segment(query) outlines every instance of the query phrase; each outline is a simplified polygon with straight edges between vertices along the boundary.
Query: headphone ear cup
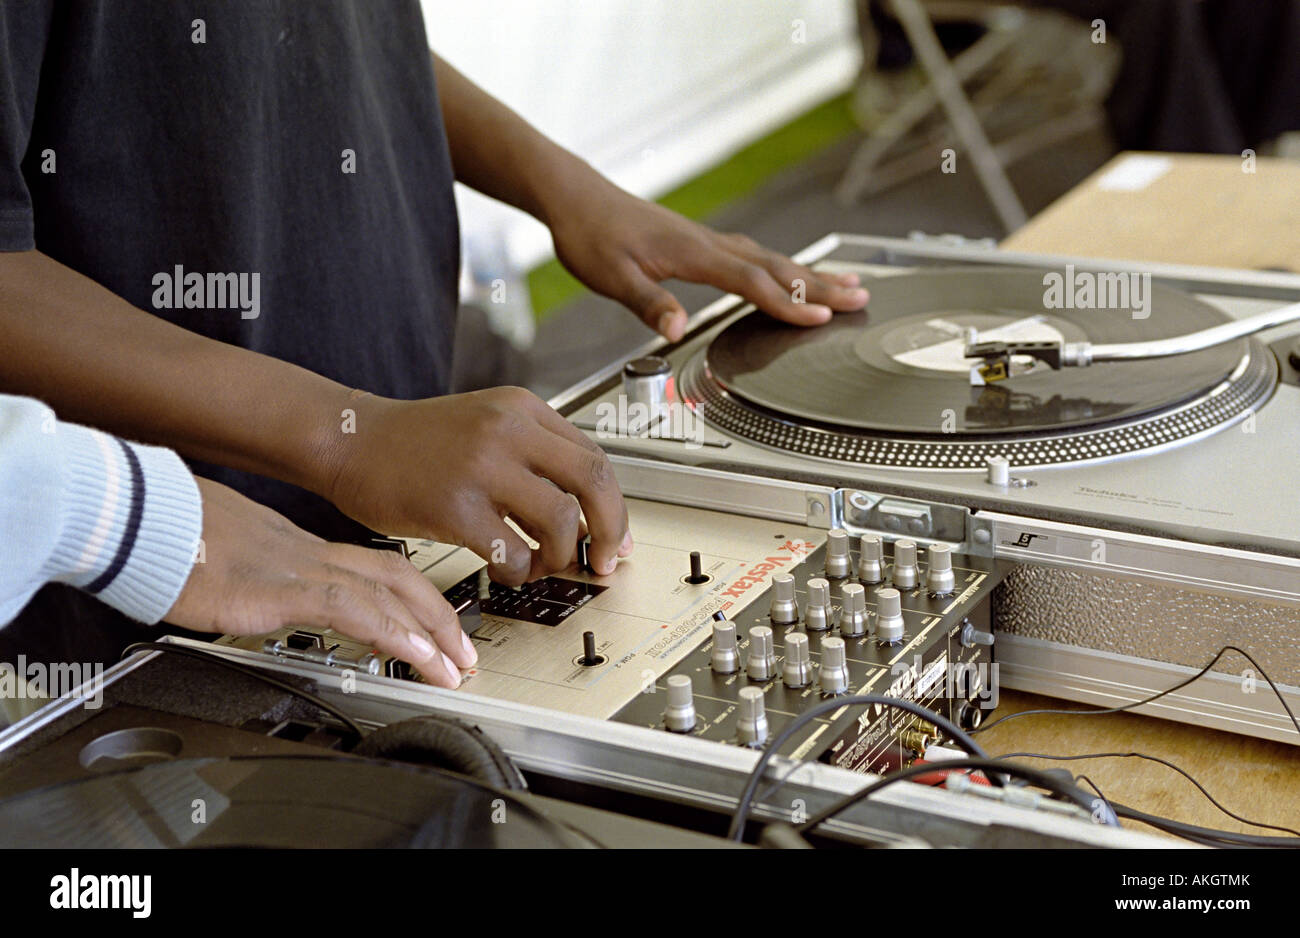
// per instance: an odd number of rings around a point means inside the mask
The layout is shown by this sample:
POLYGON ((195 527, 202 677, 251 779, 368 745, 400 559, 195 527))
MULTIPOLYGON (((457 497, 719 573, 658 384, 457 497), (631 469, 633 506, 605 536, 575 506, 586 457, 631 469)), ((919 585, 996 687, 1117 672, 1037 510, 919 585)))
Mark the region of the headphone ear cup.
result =
POLYGON ((451 717, 424 715, 382 727, 369 734, 352 750, 352 754, 365 757, 424 765, 462 774, 496 788, 508 790, 525 790, 527 786, 522 774, 506 754, 479 728, 451 717))

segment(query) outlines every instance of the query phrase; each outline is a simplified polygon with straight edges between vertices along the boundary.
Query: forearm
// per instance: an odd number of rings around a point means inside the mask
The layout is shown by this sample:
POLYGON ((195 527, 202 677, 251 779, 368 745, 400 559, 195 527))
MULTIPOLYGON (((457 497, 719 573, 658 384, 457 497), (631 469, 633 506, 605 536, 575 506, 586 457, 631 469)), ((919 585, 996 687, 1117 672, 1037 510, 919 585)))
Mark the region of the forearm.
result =
POLYGON ((121 441, 99 431, 59 421, 48 407, 36 400, 0 395, 0 544, 0 626, 12 618, 46 581, 64 582, 87 591, 135 619, 150 623, 158 621, 175 602, 192 568, 201 527, 202 510, 195 480, 175 453, 165 449, 121 441))
POLYGON ((441 108, 457 180, 487 195, 526 211, 549 226, 555 209, 585 188, 611 184, 584 161, 543 135, 505 105, 481 89, 435 54, 433 58, 441 108))
POLYGON ((97 426, 132 439, 169 446, 186 456, 278 478, 323 493, 328 487, 342 408, 347 407, 348 389, 304 369, 197 335, 134 307, 87 278, 37 252, 0 253, 0 347, 5 350, 0 375, 0 392, 31 395, 53 406, 63 418, 97 426))

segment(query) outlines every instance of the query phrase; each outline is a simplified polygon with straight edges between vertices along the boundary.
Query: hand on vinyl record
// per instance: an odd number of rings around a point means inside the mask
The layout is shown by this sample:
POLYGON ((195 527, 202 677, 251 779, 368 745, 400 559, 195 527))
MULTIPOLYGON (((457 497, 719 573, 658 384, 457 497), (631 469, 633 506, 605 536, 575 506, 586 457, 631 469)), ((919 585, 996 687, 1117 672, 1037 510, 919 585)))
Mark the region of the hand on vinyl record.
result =
POLYGON ((637 198, 598 177, 563 213, 556 213, 550 223, 557 256, 569 271, 591 289, 624 304, 653 329, 673 342, 682 338, 688 315, 676 298, 659 283, 672 278, 706 284, 740 295, 777 319, 807 327, 829 321, 833 311, 861 310, 869 297, 854 274, 834 275, 816 272, 737 234, 721 234, 656 204, 637 198))
POLYGON ((423 537, 467 547, 488 562, 489 574, 495 581, 514 586, 564 569, 575 561, 579 537, 590 531, 589 563, 598 573, 607 574, 632 547, 626 508, 608 459, 596 444, 535 395, 521 388, 504 387, 410 402, 363 395, 348 404, 355 409, 355 433, 340 435, 331 483, 319 490, 341 510, 372 529, 393 535, 423 537), (507 516, 540 546, 535 550, 506 523, 507 516))
POLYGON ((399 553, 328 542, 298 528, 279 514, 216 482, 196 478, 203 502, 203 561, 195 563, 182 592, 164 619, 173 624, 199 631, 244 635, 262 635, 288 625, 329 628, 411 663, 431 684, 455 688, 461 681, 460 669, 472 666, 478 657, 447 600, 399 553))

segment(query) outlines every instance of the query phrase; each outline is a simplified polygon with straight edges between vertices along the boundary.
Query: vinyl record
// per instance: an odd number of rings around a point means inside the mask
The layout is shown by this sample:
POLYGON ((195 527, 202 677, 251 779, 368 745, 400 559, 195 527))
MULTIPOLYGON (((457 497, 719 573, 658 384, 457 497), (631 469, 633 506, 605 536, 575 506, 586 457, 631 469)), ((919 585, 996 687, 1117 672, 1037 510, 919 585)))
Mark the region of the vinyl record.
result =
POLYGON ((1041 369, 990 387, 971 387, 968 361, 963 355, 965 329, 975 327, 983 340, 1000 338, 1049 339, 1098 344, 1153 340, 1200 330, 1227 321, 1227 316, 1210 305, 1171 288, 1137 282, 1126 306, 1115 308, 1062 308, 1079 298, 1068 283, 1060 294, 1049 297, 1044 275, 1065 272, 981 267, 923 271, 875 278, 866 284, 872 295, 867 309, 836 315, 829 324, 811 329, 787 325, 756 312, 730 323, 711 343, 704 359, 708 377, 733 397, 780 416, 816 426, 901 438, 913 435, 976 438, 1013 434, 1057 433, 1132 420, 1205 394, 1239 368, 1249 349, 1245 340, 1189 355, 1140 362, 1102 363, 1085 368, 1041 369))

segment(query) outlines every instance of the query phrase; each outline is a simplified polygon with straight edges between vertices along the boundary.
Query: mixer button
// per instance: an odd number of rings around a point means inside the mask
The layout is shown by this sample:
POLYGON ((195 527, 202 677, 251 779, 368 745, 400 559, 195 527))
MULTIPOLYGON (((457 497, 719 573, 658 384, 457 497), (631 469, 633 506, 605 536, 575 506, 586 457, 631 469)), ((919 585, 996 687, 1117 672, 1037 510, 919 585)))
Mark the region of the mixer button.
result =
POLYGON ((877 611, 876 634, 878 641, 882 644, 895 644, 904 637, 904 624, 901 612, 901 597, 897 589, 890 588, 880 589, 877 595, 878 607, 877 611))
POLYGON ((827 538, 827 547, 825 567, 826 576, 831 579, 842 579, 852 574, 848 533, 844 529, 837 528, 829 531, 827 538))
POLYGON ((822 658, 818 681, 821 691, 829 695, 837 695, 845 693, 848 688, 848 676, 845 645, 843 639, 833 636, 828 636, 822 640, 822 658))
POLYGON ((770 620, 775 625, 785 625, 799 622, 799 612, 795 595, 795 585, 794 578, 789 574, 783 573, 775 575, 772 582, 772 598, 770 606, 770 620))
POLYGON ((944 595, 951 594, 955 588, 955 577, 952 566, 951 551, 947 544, 933 544, 927 550, 928 561, 927 584, 929 591, 937 595, 944 595))
POLYGON ((809 580, 807 585, 809 596, 807 608, 805 614, 805 629, 814 632, 826 631, 833 626, 833 609, 830 602, 830 584, 826 579, 818 577, 809 580))
POLYGON ((894 551, 893 585, 897 590, 909 590, 914 588, 918 585, 917 546, 914 541, 903 539, 895 542, 894 551))
POLYGON ((867 619, 864 587, 858 583, 849 583, 842 588, 841 597, 843 606, 840 618, 839 629, 841 636, 846 639, 860 638, 867 633, 867 619))
POLYGON ((678 674, 667 677, 667 703, 663 717, 665 727, 672 732, 687 733, 694 729, 696 722, 696 714, 693 698, 693 688, 690 676, 678 674))
POLYGON ((859 578, 864 584, 873 585, 883 581, 884 571, 884 561, 883 540, 877 535, 863 535, 860 541, 859 578))
POLYGON ((747 660, 747 674, 753 681, 765 681, 773 676, 775 661, 772 628, 765 626, 757 626, 750 630, 750 642, 747 660))
POLYGON ((791 688, 803 688, 811 682, 811 662, 807 635, 800 632, 792 632, 785 638, 785 659, 783 669, 784 683, 791 688))
POLYGON ((733 674, 739 670, 739 658, 735 623, 723 618, 713 623, 713 639, 711 655, 711 667, 716 674, 733 674))
POLYGON ((760 747, 767 741, 769 729, 765 711, 764 693, 759 688, 747 686, 739 690, 738 713, 738 739, 745 746, 760 747))

